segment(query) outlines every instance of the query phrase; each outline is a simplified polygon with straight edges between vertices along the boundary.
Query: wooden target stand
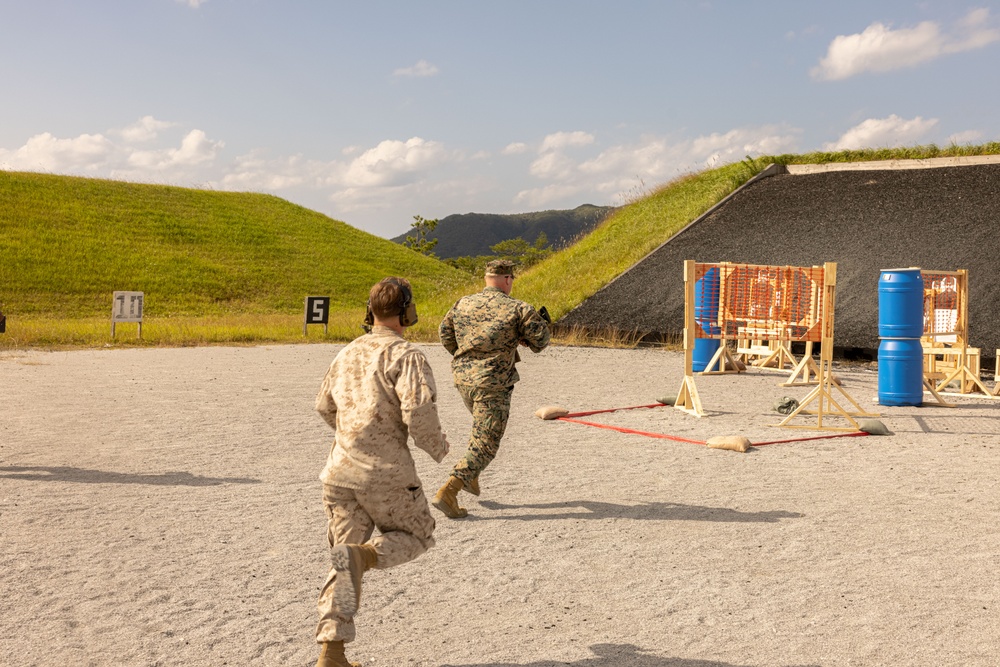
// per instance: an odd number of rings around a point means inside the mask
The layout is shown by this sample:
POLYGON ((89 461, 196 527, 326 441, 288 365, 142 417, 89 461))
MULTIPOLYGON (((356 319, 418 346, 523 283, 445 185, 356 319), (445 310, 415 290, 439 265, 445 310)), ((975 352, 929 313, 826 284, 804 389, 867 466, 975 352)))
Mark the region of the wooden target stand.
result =
POLYGON ((995 381, 993 396, 1000 396, 1000 349, 998 349, 996 355, 996 365, 994 377, 994 383, 995 381))
MULTIPOLYGON (((805 343, 805 351, 801 360, 795 365, 791 374, 787 382, 783 383, 782 386, 810 386, 819 384, 820 380, 820 370, 813 358, 813 343, 811 341, 805 343)), ((834 377, 834 382, 840 384, 838 379, 834 377)))
POLYGON ((938 355, 946 355, 955 357, 955 368, 951 373, 942 375, 934 371, 933 363, 924 363, 924 387, 944 406, 955 407, 945 402, 941 395, 966 395, 978 390, 988 397, 1000 397, 1000 382, 991 391, 973 368, 968 343, 968 273, 965 269, 954 271, 922 271, 921 273, 937 280, 943 279, 952 281, 955 295, 955 308, 946 310, 955 310, 954 325, 950 327, 938 325, 936 302, 941 292, 934 288, 924 288, 925 302, 924 310, 925 330, 921 340, 925 357, 934 358, 938 355), (953 340, 950 347, 938 346, 938 337, 950 336, 953 340), (947 392, 946 388, 953 383, 957 383, 958 392, 947 392))
MULTIPOLYGON (((820 363, 816 365, 810 353, 796 365, 791 381, 816 376, 815 386, 801 402, 799 406, 779 423, 771 426, 829 431, 860 431, 856 417, 879 417, 877 413, 866 412, 844 389, 832 372, 833 352, 834 312, 836 289, 836 262, 823 264, 823 286, 817 302, 821 337, 820 363), (816 415, 816 424, 792 424, 792 420, 802 415, 816 415), (850 426, 834 426, 829 423, 831 419, 844 419, 850 426)), ((698 324, 695 318, 695 284, 697 277, 696 261, 686 260, 684 264, 685 314, 684 338, 685 372, 674 407, 699 418, 705 415, 695 381, 693 369, 694 343, 696 339, 698 324)), ((738 368, 736 361, 724 341, 706 368, 738 368)))
MULTIPOLYGON (((772 369, 785 372, 788 365, 792 366, 792 370, 786 382, 779 386, 813 386, 819 383, 820 371, 813 357, 813 341, 806 342, 804 354, 801 359, 796 359, 787 342, 780 339, 767 356, 750 363, 753 367, 768 370, 772 369)), ((746 368, 745 354, 743 360, 733 355, 727 344, 726 338, 721 338, 720 347, 707 365, 705 370, 697 373, 701 375, 728 374, 743 372, 746 368)))
MULTIPOLYGON (((820 377, 819 368, 813 358, 813 341, 806 341, 804 353, 801 359, 797 359, 791 349, 792 338, 788 326, 773 330, 750 327, 741 327, 737 340, 735 357, 727 343, 727 338, 723 335, 720 340, 720 347, 700 375, 728 374, 743 372, 748 365, 765 370, 787 372, 788 366, 792 369, 787 379, 781 386, 813 386, 819 384, 820 377), (767 337, 767 345, 764 345, 763 337, 767 337)), ((818 289, 814 289, 811 297, 810 310, 814 312, 819 309, 821 296, 818 289)))

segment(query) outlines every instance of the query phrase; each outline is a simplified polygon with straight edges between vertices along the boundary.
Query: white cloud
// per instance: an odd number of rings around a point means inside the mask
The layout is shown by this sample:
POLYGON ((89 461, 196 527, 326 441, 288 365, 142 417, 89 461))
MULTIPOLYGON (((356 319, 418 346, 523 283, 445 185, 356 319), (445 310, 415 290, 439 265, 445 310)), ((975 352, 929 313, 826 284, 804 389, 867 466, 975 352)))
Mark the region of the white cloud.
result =
POLYGON ((522 154, 527 152, 528 148, 527 144, 520 142, 515 142, 507 145, 502 151, 502 155, 511 155, 522 154))
POLYGON ((322 181, 328 168, 321 163, 305 161, 299 155, 270 160, 265 159, 260 152, 256 151, 238 158, 227 173, 222 179, 221 184, 224 189, 251 191, 277 191, 322 181))
POLYGON ((441 163, 446 157, 443 145, 437 142, 423 140, 417 136, 404 142, 396 140, 381 141, 375 148, 367 150, 351 162, 344 175, 344 184, 353 187, 382 187, 400 184, 412 178, 415 173, 441 163))
POLYGON ((543 208, 555 202, 565 201, 570 198, 581 196, 588 196, 580 186, 561 184, 554 184, 539 188, 523 190, 515 194, 514 201, 517 205, 530 208, 543 208))
POLYGON ((594 136, 588 133, 580 131, 572 132, 558 132, 546 136, 541 144, 540 152, 554 151, 563 149, 572 146, 584 146, 592 144, 595 140, 594 136))
POLYGON ((945 45, 946 52, 951 53, 981 48, 993 42, 1000 40, 1000 29, 991 26, 989 8, 979 8, 971 11, 964 17, 956 23, 957 28, 955 38, 945 45))
POLYGON ((197 9, 203 4, 209 0, 175 0, 180 3, 185 4, 192 8, 197 9))
POLYGON ((835 142, 824 144, 824 151, 835 151, 867 148, 896 147, 916 143, 938 124, 938 119, 924 119, 920 116, 907 120, 893 114, 886 118, 876 119, 868 119, 849 129, 835 142))
POLYGON ((982 131, 974 130, 967 130, 967 131, 955 133, 948 137, 949 144, 959 145, 980 143, 983 139, 984 135, 982 131))
POLYGON ((780 128, 770 127, 761 132, 761 128, 744 128, 731 130, 723 134, 715 133, 694 139, 691 143, 690 151, 695 160, 704 161, 708 167, 742 159, 748 155, 774 154, 789 151, 798 139, 791 133, 782 134, 780 128))
POLYGON ((596 157, 581 164, 580 170, 587 173, 621 177, 632 179, 638 174, 644 181, 661 182, 671 178, 679 173, 688 172, 740 160, 748 155, 777 154, 794 150, 798 141, 799 130, 776 126, 763 126, 735 129, 722 133, 714 133, 672 143, 665 138, 645 137, 638 144, 616 146, 604 151, 596 157))
MULTIPOLYGON (((360 206, 381 207, 381 201, 391 194, 397 195, 402 189, 417 185, 428 188, 428 174, 437 167, 459 159, 457 155, 446 150, 443 144, 415 137, 406 141, 386 140, 369 149, 362 151, 355 159, 327 161, 306 160, 299 156, 268 158, 258 151, 238 157, 218 184, 225 189, 276 190, 296 188, 325 193, 344 210, 353 210, 360 206)), ((362 149, 354 147, 347 156, 355 154, 362 149)))
MULTIPOLYGON (((423 174, 410 182, 382 187, 353 187, 333 186, 327 190, 326 199, 335 205, 338 213, 350 213, 348 223, 358 216, 377 215, 380 225, 385 225, 391 231, 390 236, 395 236, 410 225, 413 213, 433 217, 446 215, 462 210, 472 210, 482 198, 491 194, 495 184, 492 180, 463 169, 458 172, 437 171, 423 174)), ((497 212, 487 207, 487 212, 497 212)))
MULTIPOLYGON (((633 144, 616 145, 603 150, 597 155, 577 161, 560 151, 554 150, 555 146, 577 145, 568 132, 550 136, 559 138, 543 144, 545 148, 530 166, 529 173, 536 179, 549 182, 536 188, 521 190, 515 197, 515 203, 526 206, 577 205, 581 197, 591 203, 608 203, 625 190, 633 189, 636 180, 652 184, 665 182, 681 174, 742 159, 748 155, 774 154, 793 151, 797 146, 799 130, 776 126, 764 126, 737 129, 674 142, 662 137, 648 136, 633 144)), ((577 140, 583 145, 595 140, 591 135, 577 133, 577 140)))
POLYGON ((213 161, 219 151, 224 147, 224 143, 220 141, 210 141, 202 130, 192 130, 185 136, 179 149, 171 149, 168 153, 172 164, 183 165, 195 165, 213 161))
POLYGON ((656 137, 644 137, 636 144, 614 146, 601 152, 599 155, 580 164, 579 168, 581 172, 594 176, 605 177, 616 174, 628 179, 640 173, 650 176, 663 173, 667 163, 671 161, 671 153, 678 157, 676 150, 671 147, 665 139, 656 137))
POLYGON ((836 37, 829 46, 827 56, 810 72, 814 79, 829 80, 840 80, 868 71, 882 72, 918 64, 936 58, 940 53, 941 37, 936 23, 924 21, 915 28, 893 31, 880 23, 873 24, 859 34, 836 37))
POLYGON ((917 65, 948 54, 981 48, 1000 39, 1000 30, 992 26, 988 9, 982 8, 971 11, 957 23, 950 33, 943 33, 939 24, 931 21, 923 22, 914 27, 895 30, 879 22, 871 24, 862 33, 837 36, 829 45, 827 55, 809 72, 816 80, 840 80, 866 72, 884 72, 917 65))
POLYGON ((567 156, 559 152, 551 151, 538 156, 532 163, 529 168, 529 173, 534 177, 545 180, 560 180, 570 178, 573 174, 576 168, 576 164, 567 156))
POLYGON ((58 138, 47 132, 33 136, 20 148, 13 150, 0 149, 0 164, 6 168, 35 171, 161 182, 165 179, 188 182, 197 175, 195 169, 211 166, 224 146, 223 142, 210 140, 202 130, 191 130, 179 140, 179 144, 172 146, 162 140, 160 132, 177 124, 158 120, 147 115, 128 127, 109 130, 107 134, 82 134, 74 138, 58 138), (162 147, 148 148, 148 143, 159 140, 162 147))
POLYGON ((116 151, 114 144, 102 134, 84 134, 72 139, 60 139, 47 132, 29 138, 25 145, 13 151, 0 150, 0 162, 15 170, 42 171, 57 173, 94 173, 107 166, 112 162, 116 151))
POLYGON ((149 151, 133 151, 128 157, 128 166, 154 170, 162 170, 177 167, 193 166, 212 162, 218 153, 224 146, 223 141, 210 141, 202 130, 192 130, 183 139, 179 148, 171 148, 149 151))
POLYGON ((418 77, 426 77, 433 76, 439 73, 438 67, 421 58, 415 65, 408 67, 395 69, 393 73, 395 76, 418 77))
POLYGON ((577 165, 573 160, 562 152, 565 148, 586 146, 594 143, 595 139, 593 135, 580 131, 572 132, 558 132, 547 135, 543 140, 538 152, 538 156, 529 167, 529 173, 534 177, 545 180, 564 180, 572 177, 577 165))
POLYGON ((122 129, 118 133, 126 142, 135 143, 147 142, 156 139, 161 131, 168 129, 176 125, 176 123, 164 121, 160 121, 151 116, 144 116, 140 120, 133 124, 122 129))

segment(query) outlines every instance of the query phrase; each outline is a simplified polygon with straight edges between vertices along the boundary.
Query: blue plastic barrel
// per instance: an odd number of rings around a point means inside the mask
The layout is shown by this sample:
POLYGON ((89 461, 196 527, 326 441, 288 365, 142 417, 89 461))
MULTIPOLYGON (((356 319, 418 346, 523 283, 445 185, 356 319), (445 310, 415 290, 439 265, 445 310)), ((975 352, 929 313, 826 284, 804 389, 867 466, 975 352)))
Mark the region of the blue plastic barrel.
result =
POLYGON ((923 284, 920 268, 912 268, 883 270, 880 275, 878 290, 879 316, 878 325, 880 338, 919 338, 923 333, 923 284))
POLYGON ((923 400, 923 354, 920 340, 915 338, 882 338, 878 351, 878 400, 881 405, 898 406, 919 406, 923 400))
MULTIPOLYGON (((721 340, 716 339, 698 338, 695 342, 693 354, 692 367, 692 372, 703 372, 708 366, 716 352, 720 348, 721 340)), ((718 326, 714 328, 718 331, 718 326)))
POLYGON ((719 267, 712 267, 705 272, 704 276, 695 282, 695 318, 699 325, 715 322, 718 314, 720 284, 719 267))
MULTIPOLYGON (((712 267, 706 271, 705 275, 695 283, 695 320, 705 333, 712 335, 718 335, 721 331, 716 323, 718 313, 720 284, 718 267, 712 267)), ((693 372, 701 372, 705 370, 721 344, 720 340, 714 339, 696 338, 694 346, 692 368, 693 372)))

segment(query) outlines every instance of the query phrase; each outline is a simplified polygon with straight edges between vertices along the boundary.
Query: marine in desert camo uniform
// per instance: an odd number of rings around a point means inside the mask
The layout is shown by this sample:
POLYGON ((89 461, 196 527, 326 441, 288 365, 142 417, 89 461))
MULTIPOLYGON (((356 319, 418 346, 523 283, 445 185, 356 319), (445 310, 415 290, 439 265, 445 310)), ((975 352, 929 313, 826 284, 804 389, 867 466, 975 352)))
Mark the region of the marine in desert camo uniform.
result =
POLYGON ((344 643, 355 640, 354 616, 360 602, 362 573, 371 568, 385 569, 415 559, 434 544, 433 533, 435 526, 407 441, 411 436, 415 444, 439 463, 450 449, 441 428, 436 407, 436 388, 431 369, 423 352, 402 337, 405 327, 416 321, 415 309, 409 321, 405 317, 402 296, 409 293, 409 284, 400 279, 386 279, 372 288, 369 304, 375 321, 371 331, 345 346, 332 362, 316 398, 315 409, 337 433, 321 477, 333 564, 318 599, 319 621, 315 637, 322 647, 317 667, 346 667, 350 664, 344 656, 344 643), (371 538, 376 526, 381 534, 371 538))
POLYGON ((457 503, 457 491, 464 489, 479 496, 479 475, 495 458, 507 423, 513 386, 520 379, 515 364, 519 361, 518 346, 523 344, 537 354, 549 344, 550 332, 548 324, 531 305, 510 296, 514 275, 514 262, 499 260, 488 263, 485 276, 486 286, 481 292, 461 298, 445 316, 439 328, 440 340, 452 356, 453 381, 474 418, 467 451, 455 466, 448 481, 435 495, 433 504, 450 518, 463 518, 468 512, 457 503))

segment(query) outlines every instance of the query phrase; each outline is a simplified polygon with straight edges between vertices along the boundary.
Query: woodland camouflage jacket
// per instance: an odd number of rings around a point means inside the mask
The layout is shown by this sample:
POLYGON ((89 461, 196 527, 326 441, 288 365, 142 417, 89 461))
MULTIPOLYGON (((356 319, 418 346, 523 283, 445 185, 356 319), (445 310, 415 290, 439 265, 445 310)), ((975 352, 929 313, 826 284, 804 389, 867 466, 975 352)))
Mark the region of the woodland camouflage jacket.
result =
POLYGON ((517 347, 521 341, 534 352, 539 352, 548 345, 550 338, 549 326, 531 305, 511 297, 495 287, 486 287, 483 291, 460 299, 445 316, 439 328, 440 341, 453 356, 452 367, 455 384, 491 388, 511 387, 519 378, 515 365, 518 360, 517 347))
POLYGON ((439 463, 447 453, 449 446, 440 425, 436 405, 436 387, 430 366, 423 352, 388 327, 375 326, 371 333, 361 336, 343 348, 333 361, 317 395, 315 408, 336 433, 326 466, 320 477, 324 483, 358 490, 371 483, 413 487, 421 485, 406 441, 412 436, 415 444, 439 463))

